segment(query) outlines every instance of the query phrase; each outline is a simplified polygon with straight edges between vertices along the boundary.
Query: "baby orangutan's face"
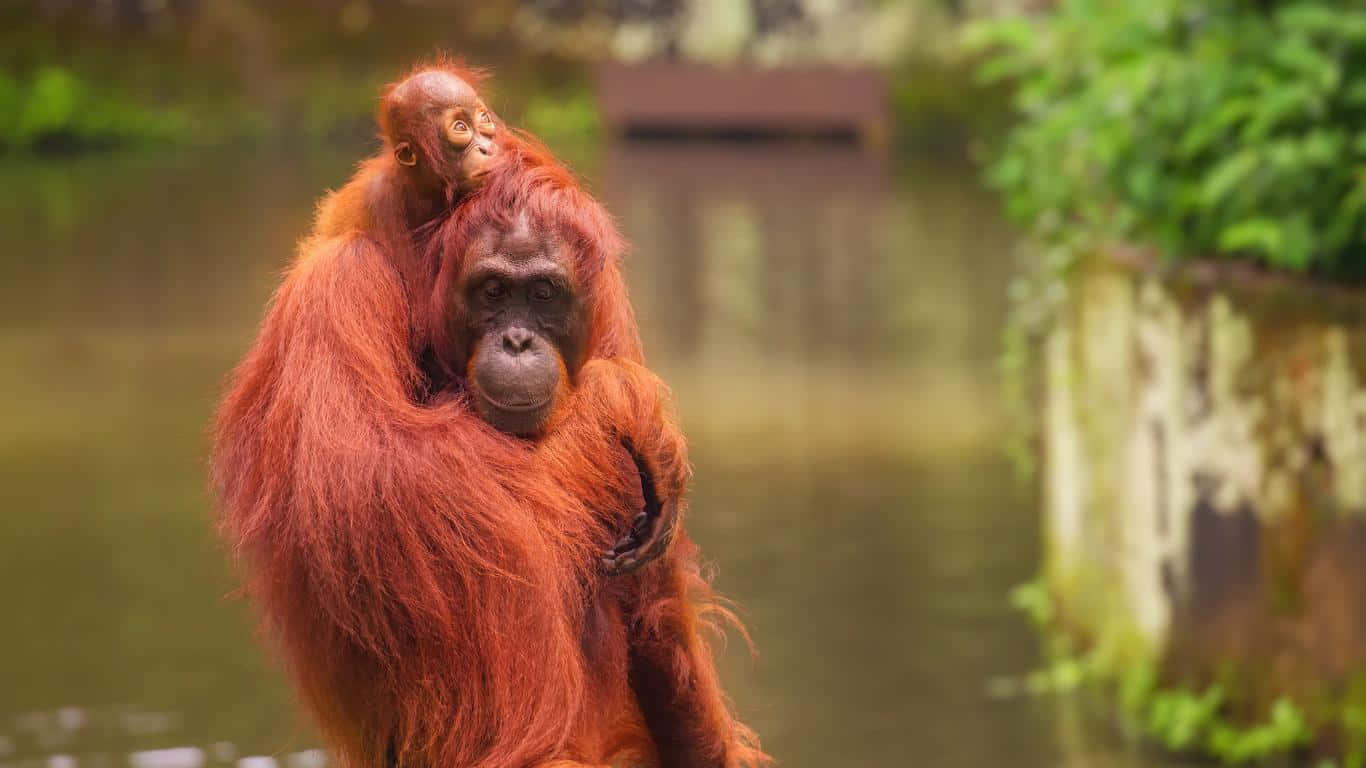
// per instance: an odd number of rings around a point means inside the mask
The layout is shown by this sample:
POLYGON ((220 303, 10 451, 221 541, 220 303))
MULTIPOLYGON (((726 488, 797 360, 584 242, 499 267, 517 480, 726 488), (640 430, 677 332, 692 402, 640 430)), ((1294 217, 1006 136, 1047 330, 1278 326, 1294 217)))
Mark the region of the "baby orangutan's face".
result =
POLYGON ((426 132, 421 141, 403 140, 394 144, 395 157, 401 165, 434 175, 457 193, 463 195, 477 188, 486 174, 495 167, 500 158, 495 138, 498 128, 494 118, 473 88, 461 78, 443 70, 429 70, 410 77, 394 89, 389 98, 400 113, 399 124, 409 126, 409 132, 426 132), (421 157, 423 147, 432 147, 434 158, 421 157))

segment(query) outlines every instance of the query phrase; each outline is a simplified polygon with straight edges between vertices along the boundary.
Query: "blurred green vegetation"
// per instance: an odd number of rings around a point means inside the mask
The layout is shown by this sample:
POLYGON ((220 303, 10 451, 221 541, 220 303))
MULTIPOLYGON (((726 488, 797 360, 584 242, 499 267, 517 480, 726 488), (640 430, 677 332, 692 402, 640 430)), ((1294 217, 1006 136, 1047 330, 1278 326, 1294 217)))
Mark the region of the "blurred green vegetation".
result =
POLYGON ((496 73, 487 91, 504 116, 519 124, 524 114, 555 127, 554 136, 593 136, 595 115, 585 120, 584 65, 517 50, 508 40, 520 5, 509 0, 488 0, 479 4, 337 1, 271 4, 262 0, 182 0, 164 3, 19 1, 0 7, 0 150, 84 149, 128 145, 213 145, 364 137, 372 134, 374 105, 381 86, 418 61, 444 51, 462 56, 496 73))
POLYGON ((105 93, 66 69, 47 66, 23 81, 0 72, 0 145, 18 148, 28 148, 59 145, 95 145, 147 141, 183 140, 188 133, 189 123, 184 110, 175 108, 151 108, 129 102, 105 93))
MULTIPOLYGON (((447 50, 494 71, 489 97, 506 119, 536 133, 558 150, 585 151, 603 135, 589 81, 591 55, 570 56, 545 43, 544 25, 528 24, 528 10, 512 0, 486 0, 476 5, 446 2, 416 3, 393 0, 329 0, 271 3, 260 0, 168 0, 161 2, 17 0, 0 8, 0 151, 102 148, 129 145, 210 145, 367 137, 373 132, 373 112, 379 87, 424 56, 447 50)), ((963 143, 966 135, 999 130, 1006 115, 1006 88, 978 83, 969 60, 953 55, 951 30, 978 11, 952 7, 938 0, 905 0, 867 5, 853 0, 845 4, 871 13, 903 8, 905 25, 885 47, 896 133, 906 143, 963 143)), ((612 19, 613 2, 563 1, 551 15, 567 32, 612 19)), ((756 16, 750 48, 788 28, 804 29, 804 5, 792 0, 785 5, 759 4, 788 24, 770 29, 763 15, 756 16)), ((687 3, 659 1, 632 10, 621 23, 649 18, 666 28, 687 3)), ((856 36, 869 30, 857 26, 847 29, 826 20, 828 36, 856 36)))
POLYGON ((1259 261, 1274 267, 1356 277, 1366 274, 1366 85, 1351 76, 1366 67, 1366 7, 1357 0, 1063 0, 1052 13, 976 24, 967 35, 970 47, 993 52, 981 73, 988 80, 1016 83, 1015 106, 1021 118, 991 170, 991 178, 1004 192, 1011 212, 1030 226, 1042 244, 1080 251, 1100 240, 1149 242, 1172 258, 1219 255, 1259 261))
POLYGON ((908 55, 889 71, 891 108, 898 142, 903 145, 950 145, 964 147, 975 141, 990 141, 1004 133, 1011 123, 1009 106, 1010 90, 1001 83, 984 83, 975 76, 975 60, 955 53, 945 55, 908 55))
POLYGON ((1309 707, 1286 697, 1278 697, 1248 715, 1234 714, 1245 670, 1226 668, 1220 681, 1201 687, 1191 687, 1166 679, 1152 656, 1137 658, 1123 631, 1114 631, 1084 649, 1063 627, 1048 588, 1041 580, 1018 585, 1011 593, 1012 606, 1026 614, 1046 637, 1047 665, 1027 676, 1023 688, 1035 695, 1071 693, 1089 685, 1111 690, 1122 725, 1174 754, 1211 757, 1226 765, 1281 763, 1304 755, 1311 746, 1333 741, 1342 761, 1328 760, 1318 765, 1361 767, 1366 759, 1366 746, 1356 736, 1354 697, 1329 690, 1309 707))

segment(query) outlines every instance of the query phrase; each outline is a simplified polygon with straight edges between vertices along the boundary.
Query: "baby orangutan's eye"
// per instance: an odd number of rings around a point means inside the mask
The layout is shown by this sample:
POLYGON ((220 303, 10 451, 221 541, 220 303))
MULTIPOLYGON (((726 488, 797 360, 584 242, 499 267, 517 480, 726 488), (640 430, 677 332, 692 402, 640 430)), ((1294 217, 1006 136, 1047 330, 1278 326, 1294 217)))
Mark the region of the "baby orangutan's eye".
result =
POLYGON ((478 114, 477 121, 478 130, 480 134, 489 137, 495 136, 496 126, 492 119, 490 114, 486 111, 481 110, 478 114))

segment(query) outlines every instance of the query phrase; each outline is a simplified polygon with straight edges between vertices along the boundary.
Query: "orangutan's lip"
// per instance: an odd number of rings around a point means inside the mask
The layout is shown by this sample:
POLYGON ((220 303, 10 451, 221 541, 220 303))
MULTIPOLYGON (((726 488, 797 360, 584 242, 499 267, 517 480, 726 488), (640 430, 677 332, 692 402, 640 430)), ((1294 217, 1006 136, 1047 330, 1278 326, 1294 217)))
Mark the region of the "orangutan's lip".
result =
POLYGON ((549 397, 537 402, 532 402, 512 404, 501 402, 485 394, 481 393, 482 398, 489 404, 500 411, 512 413, 520 413, 536 411, 544 408, 550 401, 549 397))

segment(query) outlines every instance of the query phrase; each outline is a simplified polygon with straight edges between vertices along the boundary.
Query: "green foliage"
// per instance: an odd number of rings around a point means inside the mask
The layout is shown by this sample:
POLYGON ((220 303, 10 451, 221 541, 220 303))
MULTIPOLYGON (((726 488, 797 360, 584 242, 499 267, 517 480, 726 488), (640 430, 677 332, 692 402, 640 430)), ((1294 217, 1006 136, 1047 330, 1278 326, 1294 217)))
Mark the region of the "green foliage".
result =
POLYGON ((1213 686, 1202 694, 1196 694, 1183 690, 1157 690, 1151 694, 1144 712, 1143 725, 1146 731, 1168 749, 1176 752, 1187 751, 1198 745, 1201 736, 1209 732, 1216 726, 1219 708, 1224 701, 1224 692, 1217 686, 1213 686))
POLYGON ((367 132, 374 132, 378 95, 384 83, 382 79, 373 77, 353 76, 348 78, 316 77, 308 79, 309 86, 304 88, 301 95, 299 132, 306 138, 321 139, 349 133, 362 135, 367 132))
POLYGON ((0 72, 0 148, 93 145, 183 139, 188 133, 189 121, 180 110, 147 108, 102 92, 64 68, 48 67, 38 71, 30 78, 22 80, 0 72))
POLYGON ((1340 764, 1341 768, 1366 768, 1366 671, 1352 676, 1348 683, 1337 713, 1343 747, 1344 757, 1340 764))
POLYGON ((1045 628, 1053 623, 1055 616, 1054 601, 1046 583, 1040 578, 1017 585, 1011 590, 1009 598, 1013 608, 1024 613, 1036 627, 1045 628))
POLYGON ((1227 721, 1220 711, 1227 698, 1222 688, 1216 684, 1199 693, 1181 689, 1151 691, 1139 714, 1144 732, 1172 752, 1201 752, 1215 757, 1228 766, 1260 762, 1291 753, 1310 742, 1312 732, 1301 710, 1287 698, 1277 699, 1271 707, 1266 720, 1251 726, 1237 726, 1227 721))
POLYGON ((1000 85, 986 86, 974 77, 973 68, 965 62, 923 55, 909 57, 895 65, 890 72, 890 101, 898 141, 908 147, 927 143, 951 147, 961 143, 965 138, 1000 137, 1009 121, 1008 91, 1000 85))
MULTIPOLYGON (((1173 753, 1212 757, 1227 765, 1258 763, 1294 754, 1310 743, 1317 729, 1329 727, 1341 732, 1352 733, 1351 698, 1312 722, 1294 702, 1284 697, 1273 702, 1263 719, 1249 724, 1233 720, 1229 713, 1230 698, 1224 686, 1216 684, 1199 691, 1163 684, 1156 659, 1151 654, 1141 658, 1112 646, 1120 637, 1116 636, 1079 651, 1071 636, 1058 628, 1053 599, 1043 581, 1031 581, 1011 591, 1011 603, 1043 629, 1048 651, 1048 663, 1028 676, 1025 689, 1034 694, 1066 694, 1094 684, 1114 691, 1121 716, 1147 739, 1173 753)), ((1360 768, 1364 752, 1348 743, 1343 765, 1360 768)))
POLYGON ((593 97, 585 88, 571 88, 556 92, 547 92, 533 95, 527 103, 523 119, 525 129, 536 135, 550 145, 572 144, 583 145, 596 141, 602 135, 602 127, 593 97))
POLYGON ((1281 698, 1274 702, 1267 721, 1251 728, 1239 729, 1217 720, 1210 723, 1206 736, 1208 750, 1227 764, 1241 764, 1263 760, 1274 755, 1283 754, 1309 742, 1311 732, 1303 714, 1289 699, 1281 698))
POLYGON ((1219 254, 1258 260, 1280 268, 1347 274, 1366 274, 1366 83, 1351 76, 1366 67, 1366 8, 1361 0, 1145 0, 1061 0, 1056 10, 1044 16, 980 23, 969 30, 967 44, 990 53, 980 73, 987 79, 1016 82, 1015 105, 1021 117, 989 175, 1005 194, 1009 211, 1031 225, 1045 242, 1068 243, 1076 232, 1107 238, 1151 241, 1173 258, 1219 254))

